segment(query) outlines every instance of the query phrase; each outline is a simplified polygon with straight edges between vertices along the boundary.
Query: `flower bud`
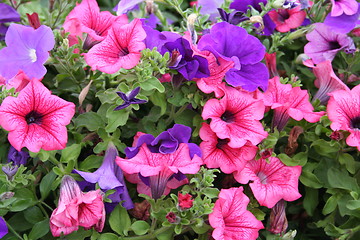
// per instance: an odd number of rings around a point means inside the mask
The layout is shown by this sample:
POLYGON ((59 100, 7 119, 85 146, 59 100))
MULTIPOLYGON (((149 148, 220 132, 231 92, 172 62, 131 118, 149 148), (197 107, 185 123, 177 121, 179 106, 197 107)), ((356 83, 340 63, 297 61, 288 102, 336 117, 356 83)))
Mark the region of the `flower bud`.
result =
POLYGON ((17 173, 18 169, 18 166, 14 165, 7 165, 2 167, 2 171, 7 175, 8 180, 11 181, 13 180, 13 176, 17 173))
POLYGON ((13 197, 15 193, 13 192, 4 192, 0 194, 0 201, 3 201, 9 199, 13 197))
POLYGON ((191 42, 194 44, 196 44, 197 40, 197 33, 196 33, 194 25, 197 18, 197 14, 193 13, 189 15, 187 19, 187 28, 190 34, 191 40, 191 42))
POLYGON ((145 9, 147 14, 149 15, 154 13, 155 11, 154 1, 152 0, 146 0, 146 4, 145 9))
POLYGON ((282 8, 285 2, 285 0, 276 0, 272 3, 272 7, 276 9, 281 8, 282 8))
POLYGON ((180 218, 173 212, 169 212, 168 214, 167 212, 166 218, 170 223, 175 224, 179 223, 180 222, 180 218))
POLYGON ((259 27, 255 30, 258 32, 262 32, 264 29, 264 25, 263 18, 259 15, 254 16, 250 17, 250 22, 253 23, 258 23, 259 25, 259 27))
POLYGON ((267 229, 271 232, 275 234, 284 234, 288 226, 288 222, 286 217, 285 206, 285 202, 284 200, 280 200, 271 210, 270 219, 270 229, 267 229))

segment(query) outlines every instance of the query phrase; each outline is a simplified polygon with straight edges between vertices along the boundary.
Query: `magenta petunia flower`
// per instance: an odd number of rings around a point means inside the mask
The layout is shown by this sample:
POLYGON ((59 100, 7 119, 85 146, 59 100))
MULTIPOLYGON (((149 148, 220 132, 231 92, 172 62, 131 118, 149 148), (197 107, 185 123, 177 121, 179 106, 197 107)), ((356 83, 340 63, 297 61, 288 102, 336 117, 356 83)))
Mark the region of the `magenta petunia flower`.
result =
POLYGON ((350 90, 338 90, 328 94, 331 96, 327 105, 327 113, 330 120, 332 122, 330 126, 332 130, 345 130, 350 132, 350 135, 347 137, 346 142, 349 146, 357 147, 360 152, 360 84, 350 90))
POLYGON ((358 10, 358 4, 356 0, 331 0, 332 6, 331 12, 331 16, 335 16, 334 17, 342 15, 344 13, 347 15, 351 15, 355 14, 358 10))
POLYGON ((301 10, 301 6, 297 6, 297 7, 290 9, 281 9, 273 10, 268 13, 271 19, 276 25, 276 30, 280 32, 287 32, 300 26, 301 26, 304 21, 306 16, 306 12, 303 10, 301 10))
POLYGON ((281 160, 275 157, 271 157, 266 160, 266 159, 253 160, 248 162, 243 170, 234 173, 234 176, 237 181, 242 184, 246 184, 250 181, 252 181, 249 185, 255 197, 260 205, 272 208, 279 200, 283 199, 287 201, 293 201, 301 197, 301 195, 298 191, 298 181, 301 174, 302 168, 301 166, 287 166, 282 163, 281 160))
POLYGON ((49 27, 42 25, 36 30, 31 27, 12 23, 6 33, 5 40, 7 47, 0 50, 0 75, 6 79, 12 79, 21 69, 30 79, 34 78, 41 79, 46 73, 47 69, 43 66, 49 56, 49 52, 54 46, 55 42, 53 32, 49 27))
POLYGON ((0 107, 0 124, 5 130, 10 131, 8 139, 11 144, 16 150, 21 151, 21 147, 26 147, 33 152, 38 152, 41 148, 47 151, 62 149, 66 147, 67 139, 67 131, 66 127, 70 122, 75 112, 75 105, 60 98, 54 95, 39 81, 33 80, 21 91, 17 97, 9 96, 5 98, 0 107))
POLYGON ((145 144, 142 145, 137 155, 130 159, 125 159, 118 157, 116 158, 116 162, 125 173, 130 174, 139 174, 140 178, 144 178, 144 182, 150 185, 152 197, 156 199, 160 198, 163 194, 169 180, 177 174, 194 174, 198 172, 203 162, 201 158, 195 154, 191 159, 188 146, 186 143, 180 143, 178 148, 175 152, 168 154, 156 153, 152 153, 145 144))
POLYGON ((267 91, 263 94, 263 99, 265 106, 268 106, 274 109, 274 113, 272 127, 276 127, 280 132, 285 127, 290 117, 298 121, 302 120, 303 118, 307 121, 313 123, 319 121, 321 116, 323 116, 325 112, 313 112, 314 108, 309 101, 309 95, 307 91, 303 90, 299 87, 292 87, 291 84, 281 84, 278 76, 269 80, 269 87, 267 91))
POLYGON ((315 25, 315 29, 306 35, 306 37, 309 42, 304 46, 304 50, 305 54, 311 58, 315 64, 328 60, 332 61, 336 57, 337 52, 341 51, 345 51, 347 53, 353 53, 356 49, 353 40, 345 34, 342 34, 335 31, 333 29, 322 23, 317 23, 313 25, 315 25))
POLYGON ((263 118, 265 107, 262 101, 254 99, 250 93, 230 87, 225 87, 226 92, 225 95, 222 99, 211 99, 207 101, 204 107, 202 115, 204 120, 211 119, 210 127, 220 139, 229 139, 228 145, 233 148, 239 148, 245 145, 249 141, 255 146, 267 137, 267 133, 264 129, 260 121, 263 118))
POLYGON ((249 240, 253 240, 257 239, 259 230, 264 228, 263 224, 258 220, 256 218, 251 212, 247 210, 247 206, 250 201, 248 197, 243 193, 243 186, 238 188, 222 189, 219 195, 219 199, 215 203, 213 211, 209 216, 209 220, 210 224, 214 229, 212 236, 215 240, 225 240, 230 239, 237 240, 241 240, 245 239, 249 240))
POLYGON ((229 139, 222 139, 218 138, 207 123, 203 123, 199 134, 201 139, 203 140, 200 145, 201 150, 203 154, 203 160, 208 168, 220 168, 223 173, 229 174, 235 171, 239 171, 243 169, 247 161, 249 161, 255 158, 257 151, 257 147, 247 143, 241 148, 232 148, 228 145, 229 139))
POLYGON ((333 70, 332 65, 330 61, 325 61, 320 63, 315 67, 313 68, 313 72, 316 77, 315 84, 319 89, 316 94, 315 93, 314 99, 319 99, 321 103, 322 104, 326 104, 328 101, 330 97, 328 93, 338 90, 349 90, 349 89, 335 74, 333 70))
POLYGON ((101 12, 96 0, 84 0, 74 8, 68 15, 65 20, 63 27, 65 31, 70 33, 70 36, 75 37, 81 37, 83 32, 88 34, 84 44, 84 48, 88 49, 97 43, 105 39, 107 35, 109 30, 114 22, 118 22, 118 24, 123 25, 128 23, 127 15, 119 16, 113 16, 110 12, 106 11, 102 11, 101 12))
POLYGON ((146 38, 146 34, 139 19, 134 19, 131 23, 124 25, 115 22, 110 29, 106 38, 100 43, 91 48, 87 54, 84 54, 87 64, 92 67, 92 70, 98 70, 110 74, 114 73, 120 70, 121 68, 130 69, 136 66, 140 59, 142 50, 145 49, 145 43, 142 41, 146 38))

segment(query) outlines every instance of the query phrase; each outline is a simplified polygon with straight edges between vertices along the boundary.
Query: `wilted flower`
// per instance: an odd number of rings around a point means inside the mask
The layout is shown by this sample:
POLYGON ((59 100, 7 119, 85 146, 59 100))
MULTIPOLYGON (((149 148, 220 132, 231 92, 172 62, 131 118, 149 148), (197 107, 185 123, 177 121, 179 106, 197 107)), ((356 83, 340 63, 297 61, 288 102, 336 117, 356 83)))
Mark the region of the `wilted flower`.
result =
POLYGON ((270 217, 270 227, 268 230, 274 234, 283 234, 285 233, 288 226, 288 222, 286 217, 286 213, 285 209, 286 203, 284 200, 280 200, 271 210, 270 217))

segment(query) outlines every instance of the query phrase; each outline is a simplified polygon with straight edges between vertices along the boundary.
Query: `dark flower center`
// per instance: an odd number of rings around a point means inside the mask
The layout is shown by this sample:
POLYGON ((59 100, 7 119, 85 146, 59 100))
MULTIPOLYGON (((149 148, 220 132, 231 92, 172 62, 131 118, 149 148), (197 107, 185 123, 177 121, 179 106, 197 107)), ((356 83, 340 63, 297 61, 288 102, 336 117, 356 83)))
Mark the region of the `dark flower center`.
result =
POLYGON ((341 48, 341 46, 337 41, 333 41, 329 42, 330 51, 331 50, 337 49, 341 48))
POLYGON ((123 48, 121 48, 119 54, 120 58, 122 56, 124 56, 129 54, 129 51, 127 47, 123 48))
POLYGON ((350 127, 353 129, 357 129, 360 130, 360 116, 358 116, 356 117, 352 119, 351 119, 350 123, 350 127))
POLYGON ((230 123, 234 122, 235 118, 234 114, 228 111, 226 111, 222 114, 221 118, 222 120, 228 123, 230 123))
POLYGON ((278 12, 278 20, 281 22, 285 22, 285 20, 289 19, 290 15, 287 10, 283 9, 279 9, 278 12))
POLYGON ((222 139, 218 138, 217 141, 217 145, 215 146, 219 149, 222 149, 224 145, 225 145, 231 140, 227 139, 222 139))
POLYGON ((25 117, 25 121, 26 119, 27 124, 31 124, 35 123, 36 124, 40 124, 42 121, 43 116, 39 113, 33 110, 34 111, 29 112, 25 117))

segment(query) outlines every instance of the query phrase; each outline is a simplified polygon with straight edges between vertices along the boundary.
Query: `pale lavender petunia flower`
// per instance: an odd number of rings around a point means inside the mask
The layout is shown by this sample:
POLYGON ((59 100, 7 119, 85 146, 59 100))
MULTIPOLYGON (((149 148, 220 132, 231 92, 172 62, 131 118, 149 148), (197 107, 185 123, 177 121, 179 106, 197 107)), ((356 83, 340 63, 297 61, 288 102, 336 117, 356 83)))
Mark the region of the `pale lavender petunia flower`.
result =
POLYGON ((316 23, 314 30, 306 35, 306 39, 310 42, 305 45, 304 50, 305 54, 311 58, 315 64, 328 60, 332 61, 336 57, 337 52, 341 51, 345 51, 347 53, 353 53, 356 49, 353 40, 345 34, 342 34, 334 31, 334 30, 322 23, 316 23))
POLYGON ((116 9, 116 14, 119 16, 126 13, 130 10, 132 9, 138 4, 144 1, 145 0, 121 0, 118 4, 115 9, 116 9))
POLYGON ((331 0, 332 6, 331 12, 331 16, 335 17, 338 16, 342 15, 344 13, 348 15, 352 15, 356 13, 358 9, 358 4, 356 0, 331 0))
POLYGON ((49 56, 49 51, 55 46, 55 40, 51 28, 43 25, 37 29, 27 26, 12 23, 6 33, 5 40, 7 47, 0 50, 0 75, 7 79, 14 77, 21 69, 30 79, 33 78, 41 79, 46 73, 47 69, 43 66, 49 56))
POLYGON ((200 13, 204 15, 207 14, 211 15, 210 16, 210 20, 212 21, 215 21, 215 17, 216 17, 218 12, 217 8, 220 8, 223 3, 224 3, 224 0, 198 0, 197 2, 197 6, 201 6, 200 13))

